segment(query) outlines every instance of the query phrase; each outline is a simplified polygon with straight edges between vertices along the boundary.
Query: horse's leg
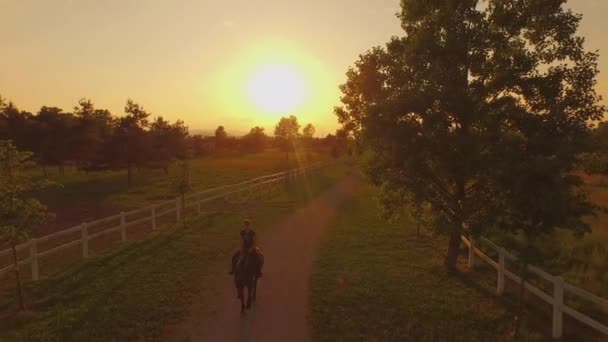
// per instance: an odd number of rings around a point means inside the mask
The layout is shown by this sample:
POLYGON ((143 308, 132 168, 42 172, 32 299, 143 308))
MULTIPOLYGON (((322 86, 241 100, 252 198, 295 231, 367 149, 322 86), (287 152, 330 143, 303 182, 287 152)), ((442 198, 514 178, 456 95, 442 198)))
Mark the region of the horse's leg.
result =
POLYGON ((244 313, 245 311, 245 305, 244 298, 243 287, 241 287, 238 289, 239 293, 239 297, 241 305, 241 313, 244 313))
POLYGON ((253 298, 252 298, 254 303, 255 303, 257 296, 257 283, 258 279, 257 274, 254 278, 253 283, 253 298))
POLYGON ((252 301, 252 287, 250 283, 248 287, 247 285, 248 294, 247 301, 247 309, 251 309, 252 301))

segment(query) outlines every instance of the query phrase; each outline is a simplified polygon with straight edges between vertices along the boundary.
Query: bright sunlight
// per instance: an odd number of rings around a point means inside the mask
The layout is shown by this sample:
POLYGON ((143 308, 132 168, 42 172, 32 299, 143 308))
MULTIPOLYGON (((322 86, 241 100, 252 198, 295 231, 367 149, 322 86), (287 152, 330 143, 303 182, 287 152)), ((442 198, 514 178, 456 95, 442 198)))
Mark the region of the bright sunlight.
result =
POLYGON ((307 94, 306 83, 303 77, 294 66, 287 64, 269 64, 263 66, 258 70, 254 74, 248 85, 248 94, 253 104, 261 110, 273 114, 282 114, 294 111, 300 107, 304 101, 307 94))

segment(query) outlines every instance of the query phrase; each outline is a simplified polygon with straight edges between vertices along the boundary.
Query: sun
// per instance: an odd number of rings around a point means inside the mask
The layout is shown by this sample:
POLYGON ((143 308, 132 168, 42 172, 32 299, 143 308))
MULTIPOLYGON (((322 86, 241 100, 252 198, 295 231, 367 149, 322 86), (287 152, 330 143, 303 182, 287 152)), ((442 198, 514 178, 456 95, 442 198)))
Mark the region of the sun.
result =
POLYGON ((252 102, 258 109, 271 114, 285 114, 296 111, 304 102, 306 95, 306 83, 304 77, 300 74, 295 66, 287 64, 267 64, 256 69, 248 84, 248 94, 252 102))

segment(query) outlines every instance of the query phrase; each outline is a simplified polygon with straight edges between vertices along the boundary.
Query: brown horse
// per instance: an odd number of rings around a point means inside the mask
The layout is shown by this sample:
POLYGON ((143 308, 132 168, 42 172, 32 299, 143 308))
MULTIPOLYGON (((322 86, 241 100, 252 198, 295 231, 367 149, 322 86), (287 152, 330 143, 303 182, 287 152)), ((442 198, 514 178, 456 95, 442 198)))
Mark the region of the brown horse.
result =
POLYGON ((241 259, 238 252, 232 257, 232 262, 234 273, 234 281, 238 296, 241 302, 241 313, 244 313, 246 308, 250 309, 253 301, 255 302, 257 290, 257 281, 261 273, 264 262, 264 256, 259 248, 256 248, 248 253, 241 259), (248 295, 246 304, 245 306, 244 291, 245 286, 248 290, 248 295))

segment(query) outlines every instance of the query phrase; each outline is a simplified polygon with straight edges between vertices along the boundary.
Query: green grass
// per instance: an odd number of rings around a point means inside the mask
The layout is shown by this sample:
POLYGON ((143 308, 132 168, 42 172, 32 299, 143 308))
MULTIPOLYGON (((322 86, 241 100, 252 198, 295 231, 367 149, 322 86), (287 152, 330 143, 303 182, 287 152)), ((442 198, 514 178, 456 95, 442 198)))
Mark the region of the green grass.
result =
POLYGON ((483 285, 471 283, 466 275, 448 277, 442 265, 443 257, 447 245, 444 238, 434 238, 416 235, 414 226, 409 222, 388 223, 378 218, 374 197, 376 190, 368 186, 359 196, 348 203, 341 209, 336 222, 321 247, 314 267, 311 292, 311 315, 316 341, 486 341, 503 340, 512 330, 512 316, 483 285))
MULTIPOLYGON (((0 320, 0 341, 103 341, 148 340, 157 338, 166 324, 180 320, 187 311, 190 300, 194 295, 209 296, 214 276, 223 276, 228 269, 230 255, 238 244, 238 234, 243 218, 243 212, 237 210, 211 214, 187 220, 187 228, 176 228, 130 243, 111 252, 94 258, 36 284, 30 285, 27 290, 30 312, 24 315, 6 317, 0 320)), ((272 224, 284 218, 299 206, 329 187, 345 174, 346 165, 331 167, 309 180, 297 183, 268 201, 257 203, 255 207, 247 209, 257 231, 263 235, 272 224)), ((13 298, 0 296, 0 309, 15 306, 13 298)))
MULTIPOLYGON (((557 230, 551 234, 544 235, 537 239, 536 245, 542 252, 542 257, 533 263, 552 274, 559 275, 570 282, 604 298, 608 298, 608 212, 599 211, 596 217, 590 217, 586 219, 591 228, 591 232, 582 236, 577 236, 566 230, 557 230)), ((597 176, 582 175, 585 182, 583 190, 588 192, 591 202, 608 210, 608 177, 596 175, 597 176)), ((491 239, 516 254, 524 247, 522 236, 516 236, 495 234, 491 239)))
MULTIPOLYGON (((65 174, 61 176, 53 169, 49 169, 49 177, 63 186, 59 188, 53 188, 37 195, 41 200, 53 209, 57 209, 76 204, 92 202, 98 205, 103 205, 119 209, 125 209, 142 206, 146 202, 151 202, 176 195, 174 181, 181 171, 178 165, 174 164, 170 167, 168 176, 161 170, 154 170, 144 169, 135 171, 132 186, 128 188, 126 170, 97 172, 87 174, 72 168, 66 168, 65 174)), ((190 161, 190 179, 193 190, 201 190, 246 180, 250 178, 280 171, 328 159, 328 155, 311 151, 304 151, 297 154, 291 153, 289 163, 285 159, 285 153, 275 150, 268 150, 262 153, 215 156, 190 161)))

